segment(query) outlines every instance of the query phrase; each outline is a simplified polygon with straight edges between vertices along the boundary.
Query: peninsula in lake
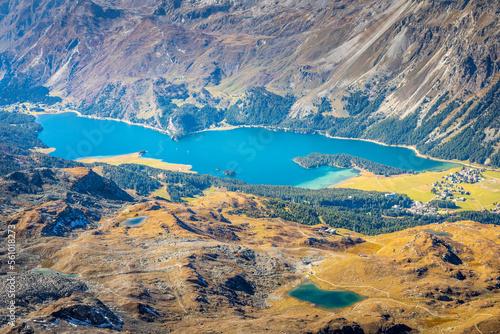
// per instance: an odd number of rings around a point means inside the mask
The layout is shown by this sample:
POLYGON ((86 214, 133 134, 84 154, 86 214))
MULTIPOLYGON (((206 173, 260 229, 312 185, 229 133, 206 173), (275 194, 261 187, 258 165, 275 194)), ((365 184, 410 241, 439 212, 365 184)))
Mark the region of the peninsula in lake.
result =
POLYGON ((321 167, 326 165, 341 168, 351 168, 363 171, 367 171, 377 175, 387 175, 385 176, 402 174, 409 172, 404 169, 385 165, 361 158, 342 153, 338 154, 312 153, 304 157, 297 157, 292 160, 302 167, 308 169, 321 167))

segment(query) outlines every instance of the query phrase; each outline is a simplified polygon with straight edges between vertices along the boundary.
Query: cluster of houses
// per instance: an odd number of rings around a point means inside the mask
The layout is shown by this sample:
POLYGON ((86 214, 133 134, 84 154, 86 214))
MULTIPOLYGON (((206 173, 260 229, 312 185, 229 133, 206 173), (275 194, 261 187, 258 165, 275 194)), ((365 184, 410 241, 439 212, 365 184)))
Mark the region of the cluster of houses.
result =
MULTIPOLYGON (((484 176, 481 174, 485 169, 465 168, 457 172, 446 175, 442 180, 432 184, 433 187, 432 192, 437 196, 425 204, 419 201, 413 201, 411 208, 405 209, 397 205, 393 205, 392 210, 397 211, 404 210, 412 214, 429 215, 436 215, 438 211, 438 208, 432 204, 433 200, 460 202, 465 202, 466 198, 459 195, 470 195, 469 191, 459 184, 468 183, 476 183, 485 180, 484 176)), ((497 206, 490 211, 494 213, 500 214, 500 203, 493 203, 497 206)), ((398 197, 398 193, 386 193, 384 197, 393 199, 398 197)), ((453 206, 449 206, 449 208, 453 208, 453 206)))
POLYGON ((470 168, 463 168, 463 169, 455 173, 451 173, 447 176, 444 178, 448 181, 455 183, 475 183, 483 179, 481 173, 483 170, 476 169, 470 168))
POLYGON ((428 203, 423 203, 419 201, 413 201, 412 205, 407 211, 413 214, 426 215, 436 215, 437 211, 437 209, 433 206, 432 206, 428 203))
POLYGON ((337 234, 337 229, 332 228, 328 226, 320 226, 322 227, 314 228, 314 230, 319 232, 328 233, 333 235, 337 234))
POLYGON ((465 198, 461 197, 453 197, 458 194, 463 195, 469 195, 468 191, 458 184, 463 183, 475 183, 484 179, 481 174, 481 170, 469 168, 465 168, 455 173, 451 173, 445 177, 443 181, 434 183, 433 186, 432 192, 440 197, 440 199, 445 200, 449 199, 455 201, 465 201, 465 198))
POLYGON ((491 208, 491 212, 498 214, 500 214, 500 204, 496 204, 496 207, 492 209, 491 208))
MULTIPOLYGON (((435 215, 437 211, 436 208, 432 206, 427 203, 423 203, 419 201, 413 201, 412 205, 411 207, 407 209, 403 209, 400 205, 394 205, 390 208, 395 211, 397 211, 404 210, 413 214, 428 215, 435 215)), ((395 199, 399 196, 397 193, 391 192, 393 193, 386 193, 385 196, 386 198, 395 199)))

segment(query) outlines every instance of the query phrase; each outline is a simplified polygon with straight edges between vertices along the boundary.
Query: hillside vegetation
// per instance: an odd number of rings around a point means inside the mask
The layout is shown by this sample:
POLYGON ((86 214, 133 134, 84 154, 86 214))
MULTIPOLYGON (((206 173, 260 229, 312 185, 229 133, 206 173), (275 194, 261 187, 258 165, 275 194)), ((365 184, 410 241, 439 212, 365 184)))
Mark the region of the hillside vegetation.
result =
POLYGON ((377 175, 385 175, 385 176, 402 174, 406 172, 406 170, 400 168, 388 166, 365 159, 341 153, 342 154, 332 154, 312 153, 307 156, 294 158, 294 161, 304 168, 316 168, 327 165, 340 168, 352 168, 371 172, 377 175))

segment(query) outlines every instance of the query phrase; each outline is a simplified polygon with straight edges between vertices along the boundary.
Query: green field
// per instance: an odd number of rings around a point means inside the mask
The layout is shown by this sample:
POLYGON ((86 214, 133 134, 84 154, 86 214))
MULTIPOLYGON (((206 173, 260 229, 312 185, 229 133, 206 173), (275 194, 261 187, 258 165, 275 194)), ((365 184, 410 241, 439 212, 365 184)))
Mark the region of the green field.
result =
POLYGON ((363 173, 358 177, 349 180, 341 184, 337 185, 337 187, 342 187, 369 191, 370 190, 386 192, 394 192, 407 194, 411 198, 418 201, 427 202, 436 196, 431 191, 433 187, 432 184, 438 181, 441 181, 443 177, 447 175, 451 172, 455 172, 461 170, 460 166, 446 171, 432 172, 427 172, 414 175, 410 175, 408 174, 388 177, 378 176, 368 173, 363 173))
POLYGON ((431 191, 433 187, 432 185, 425 184, 427 185, 418 186, 410 189, 401 190, 395 192, 403 193, 407 195, 412 199, 423 202, 427 202, 434 198, 436 195, 431 192, 431 191))
POLYGON ((461 208, 460 211, 472 211, 481 210, 482 208, 476 200, 472 199, 472 197, 470 196, 465 195, 461 197, 467 198, 465 202, 456 202, 456 205, 460 207, 461 208))
MULTIPOLYGON (((388 177, 376 176, 370 173, 365 173, 336 186, 341 187, 371 191, 394 192, 408 195, 411 199, 423 202, 427 202, 436 197, 431 191, 433 187, 432 184, 442 180, 450 173, 459 171, 462 167, 457 167, 446 171, 434 172, 427 172, 415 175, 401 175, 388 177)), ((500 172, 494 171, 486 171, 482 173, 486 180, 473 184, 464 183, 458 184, 470 193, 470 195, 463 195, 457 194, 456 197, 463 197, 467 200, 464 202, 456 202, 456 205, 460 207, 459 211, 471 211, 480 210, 484 208, 489 210, 495 207, 496 203, 500 203, 500 172)))
POLYGON ((484 174, 482 175, 487 176, 500 180, 500 172, 498 171, 486 171, 482 173, 484 174))
POLYGON ((170 196, 166 190, 166 187, 163 187, 159 189, 152 193, 153 196, 156 196, 164 198, 168 200, 172 199, 170 197, 170 196))
POLYGON ((476 184, 463 184, 462 186, 469 191, 472 196, 486 209, 491 209, 497 205, 493 204, 500 202, 500 191, 492 191, 488 189, 484 188, 484 181, 476 184))

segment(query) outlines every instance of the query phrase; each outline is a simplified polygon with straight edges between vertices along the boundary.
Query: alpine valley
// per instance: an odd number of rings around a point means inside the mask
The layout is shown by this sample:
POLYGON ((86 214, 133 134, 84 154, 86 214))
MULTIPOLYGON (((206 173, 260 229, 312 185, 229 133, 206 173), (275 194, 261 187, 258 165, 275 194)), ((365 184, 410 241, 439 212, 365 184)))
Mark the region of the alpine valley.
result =
POLYGON ((500 19, 500 1, 483 0, 0 0, 0 333, 307 333, 311 334, 500 333, 500 19), (309 182, 310 175, 324 176, 324 170, 337 174, 333 183, 309 182), (223 161, 236 153, 248 161, 235 167, 223 161), (350 149, 332 147, 348 137, 350 149), (106 155, 112 145, 116 154, 106 155))
POLYGON ((499 166, 498 82, 499 76, 499 2, 484 0, 415 1, 403 0, 316 1, 284 0, 271 1, 237 0, 77 0, 1 0, 0 5, 0 45, 2 84, 2 104, 27 100, 49 103, 59 99, 83 114, 132 121, 167 131, 175 138, 203 129, 224 125, 255 125, 292 129, 303 132, 320 131, 336 136, 373 139, 389 144, 414 145, 422 152, 438 158, 466 160, 499 166), (48 88, 52 97, 47 97, 42 86, 48 88))

